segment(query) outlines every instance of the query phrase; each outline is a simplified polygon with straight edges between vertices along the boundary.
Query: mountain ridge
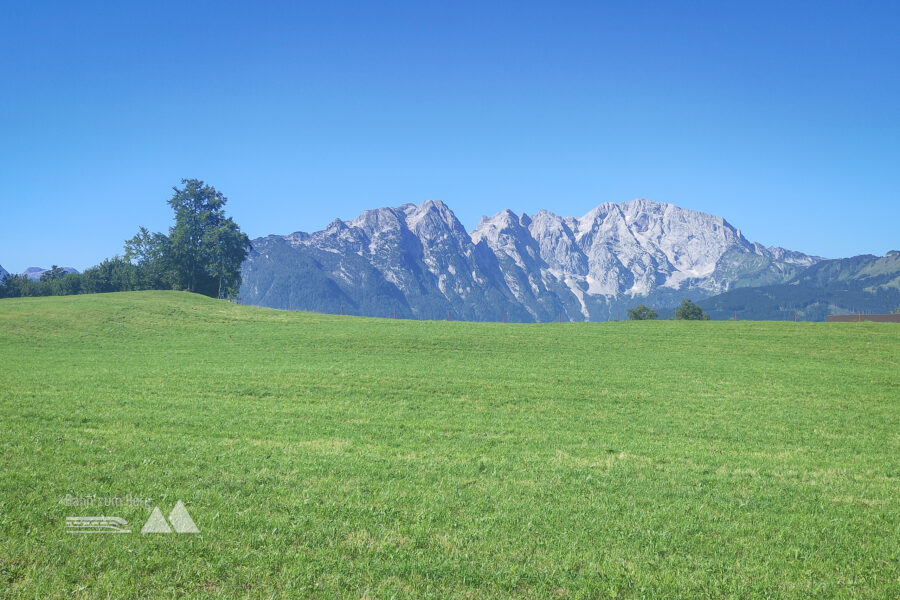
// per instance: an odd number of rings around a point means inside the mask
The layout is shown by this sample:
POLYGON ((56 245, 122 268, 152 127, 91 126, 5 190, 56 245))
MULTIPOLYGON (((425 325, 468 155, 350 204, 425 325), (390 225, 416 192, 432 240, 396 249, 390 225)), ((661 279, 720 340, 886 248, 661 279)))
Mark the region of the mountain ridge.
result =
POLYGON ((765 320, 779 320, 797 318, 805 320, 824 320, 828 314, 889 313, 900 310, 900 251, 893 250, 880 257, 869 254, 845 258, 819 261, 785 283, 755 287, 734 289, 698 302, 713 318, 729 318, 733 315, 739 315, 743 318, 765 320))
POLYGON ((686 294, 702 299, 737 287, 783 283, 822 258, 751 242, 722 217, 643 199, 600 204, 581 217, 561 217, 546 209, 531 216, 507 209, 483 218, 471 233, 466 230, 446 204, 438 200, 368 210, 347 221, 336 219, 320 232, 267 236, 253 241, 254 249, 243 266, 241 296, 246 302, 274 307, 385 316, 487 320, 607 320, 641 297, 664 308, 674 305, 686 294))

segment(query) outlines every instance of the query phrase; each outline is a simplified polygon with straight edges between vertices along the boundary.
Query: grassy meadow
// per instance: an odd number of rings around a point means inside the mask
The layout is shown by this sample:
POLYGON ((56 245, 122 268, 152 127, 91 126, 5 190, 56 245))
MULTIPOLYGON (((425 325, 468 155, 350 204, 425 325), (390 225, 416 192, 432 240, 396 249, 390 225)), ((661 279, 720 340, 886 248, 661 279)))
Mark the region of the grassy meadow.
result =
POLYGON ((899 598, 900 594, 900 325, 875 323, 653 322, 517 324, 384 320, 265 310, 174 291, 0 300, 0 598, 114 598, 199 597, 244 598, 899 598), (139 534, 154 505, 166 515, 182 499, 201 534, 139 534), (117 516, 128 520, 131 534, 67 534, 66 516, 117 516), (151 498, 148 506, 71 507, 65 498, 151 498))

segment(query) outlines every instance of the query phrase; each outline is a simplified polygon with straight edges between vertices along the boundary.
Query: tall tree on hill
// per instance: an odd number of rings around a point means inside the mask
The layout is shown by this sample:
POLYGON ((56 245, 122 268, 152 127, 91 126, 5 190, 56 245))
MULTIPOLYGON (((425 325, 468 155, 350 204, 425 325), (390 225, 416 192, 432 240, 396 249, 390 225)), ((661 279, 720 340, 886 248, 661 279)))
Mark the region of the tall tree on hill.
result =
POLYGON ((47 282, 61 279, 67 275, 67 272, 63 268, 56 265, 52 265, 50 269, 43 272, 40 277, 40 282, 47 282))
POLYGON ((175 283, 184 289, 210 296, 220 297, 236 293, 240 283, 240 266, 245 259, 251 246, 249 239, 231 218, 225 216, 224 207, 227 201, 223 194, 195 179, 182 180, 183 188, 174 188, 174 195, 168 202, 175 212, 175 225, 170 228, 169 239, 175 283))
POLYGON ((175 213, 175 224, 170 228, 168 236, 158 233, 151 233, 142 226, 137 235, 126 242, 126 259, 138 267, 141 286, 145 288, 171 288, 182 289, 214 297, 228 297, 236 294, 241 282, 240 268, 248 253, 251 245, 248 237, 230 217, 226 217, 224 209, 227 200, 222 193, 196 179, 184 179, 182 188, 174 187, 174 193, 168 203, 175 213))

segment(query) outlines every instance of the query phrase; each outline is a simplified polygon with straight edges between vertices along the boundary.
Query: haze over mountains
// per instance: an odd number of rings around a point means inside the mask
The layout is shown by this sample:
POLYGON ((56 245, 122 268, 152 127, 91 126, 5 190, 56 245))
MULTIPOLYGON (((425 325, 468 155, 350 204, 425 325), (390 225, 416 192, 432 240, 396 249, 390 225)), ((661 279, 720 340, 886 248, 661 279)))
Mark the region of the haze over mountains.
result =
POLYGON ((724 218, 642 199, 601 205, 581 217, 561 217, 543 209, 533 216, 506 211, 482 219, 474 231, 468 233, 450 209, 439 200, 371 210, 350 221, 335 220, 321 232, 270 236, 253 240, 254 248, 243 267, 241 295, 245 303, 322 312, 435 319, 456 319, 530 321, 573 320, 604 320, 625 316, 624 310, 641 302, 662 310, 676 306, 685 297, 698 300, 740 288, 786 284, 825 259, 749 241, 724 218))

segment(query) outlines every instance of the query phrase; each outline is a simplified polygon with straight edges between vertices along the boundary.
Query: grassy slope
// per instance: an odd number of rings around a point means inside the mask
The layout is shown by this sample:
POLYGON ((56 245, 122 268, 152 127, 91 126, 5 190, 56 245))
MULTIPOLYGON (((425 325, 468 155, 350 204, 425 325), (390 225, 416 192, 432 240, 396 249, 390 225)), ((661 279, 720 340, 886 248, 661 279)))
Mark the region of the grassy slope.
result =
POLYGON ((900 327, 889 324, 674 322, 520 325, 391 321, 282 312, 243 307, 181 293, 149 292, 0 301, 0 595, 113 597, 174 595, 372 597, 823 597, 900 597, 900 327), (125 517, 137 531, 150 512, 142 508, 80 509, 63 505, 65 495, 148 496, 166 513, 182 498, 201 530, 202 536, 66 535, 65 516, 107 514, 125 517))

